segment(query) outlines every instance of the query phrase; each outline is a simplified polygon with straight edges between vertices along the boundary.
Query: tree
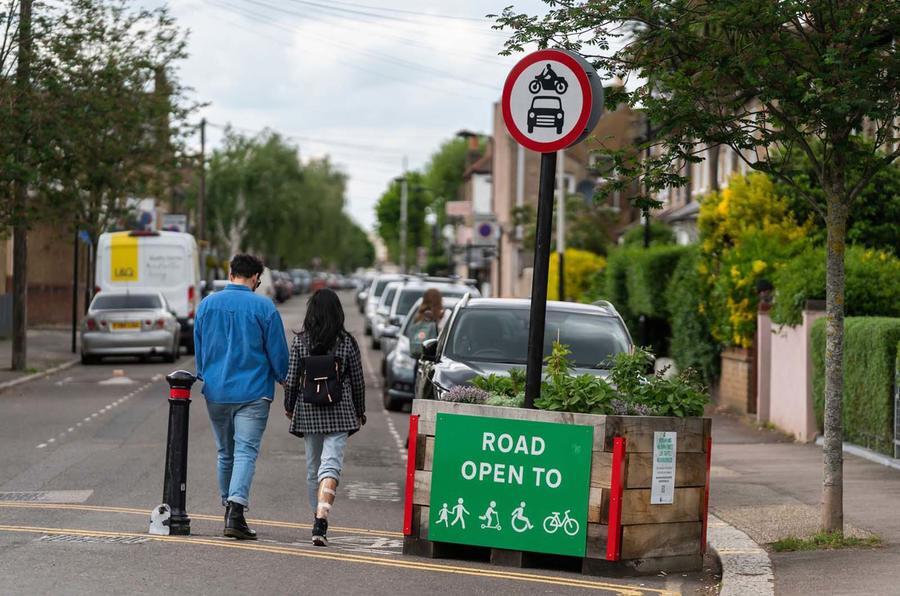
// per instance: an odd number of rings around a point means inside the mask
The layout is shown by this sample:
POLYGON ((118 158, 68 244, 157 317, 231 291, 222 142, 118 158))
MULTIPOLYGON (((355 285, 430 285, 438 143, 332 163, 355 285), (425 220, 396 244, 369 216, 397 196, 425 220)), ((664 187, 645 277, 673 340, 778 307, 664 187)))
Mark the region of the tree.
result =
POLYGON ((895 36, 898 22, 897 6, 891 2, 839 3, 822 0, 712 2, 625 0, 547 0, 551 8, 543 17, 518 14, 510 6, 498 19, 498 27, 513 30, 505 52, 522 51, 527 43, 560 45, 583 52, 606 78, 616 74, 631 83, 607 95, 610 107, 623 100, 645 110, 659 132, 650 143, 652 156, 639 163, 620 151, 611 156, 625 178, 643 177, 647 194, 636 198, 638 207, 654 206, 653 192, 686 182, 680 166, 699 161, 707 146, 732 148, 754 168, 798 189, 823 215, 827 240, 825 435, 822 527, 825 531, 843 532, 842 481, 842 432, 844 257, 849 212, 872 177, 895 162, 900 150, 890 145, 896 141, 895 124, 900 107, 899 66, 895 36), (824 207, 799 184, 792 158, 797 151, 806 155, 824 196, 824 207), (865 130, 868 143, 857 135, 865 130))
MULTIPOLYGON (((410 263, 410 255, 414 255, 417 247, 426 245, 426 241, 429 237, 425 219, 426 211, 433 203, 432 192, 424 185, 422 173, 414 172, 407 172, 408 195, 407 218, 407 262, 410 263)), ((390 258, 395 262, 400 262, 400 241, 401 182, 396 180, 391 182, 376 204, 376 231, 385 243, 390 258)))
POLYGON ((316 159, 304 164, 300 161, 297 147, 289 144, 277 133, 268 130, 251 139, 226 129, 223 146, 213 151, 210 161, 205 208, 211 245, 220 263, 239 250, 248 250, 262 254, 271 267, 310 266, 317 260, 327 268, 335 267, 345 270, 368 265, 374 260, 374 249, 365 234, 345 212, 346 176, 335 169, 327 159, 316 159))
MULTIPOLYGON (((93 239, 129 210, 131 198, 161 195, 171 190, 180 154, 181 126, 192 107, 182 105, 184 91, 178 84, 173 67, 185 56, 185 37, 165 9, 131 11, 123 0, 74 0, 64 3, 34 3, 32 16, 26 17, 33 2, 7 0, 0 9, 0 177, 0 193, 18 197, 12 209, 0 209, 0 225, 12 225, 16 231, 14 282, 18 304, 24 304, 27 283, 25 238, 28 228, 41 219, 88 231, 93 239), (10 79, 14 64, 18 74, 15 85, 10 79), (21 17, 14 16, 19 6, 21 17)), ((13 368, 24 368, 25 307, 16 307, 14 353, 13 368)))
MULTIPOLYGON (((850 244, 891 251, 894 255, 900 255, 900 209, 900 168, 889 167, 879 170, 864 187, 848 214, 847 227, 847 239, 850 244)), ((822 214, 826 205, 824 193, 808 158, 803 153, 796 153, 792 166, 797 172, 795 179, 796 185, 802 187, 803 191, 798 190, 794 184, 776 183, 776 193, 787 198, 798 221, 815 220, 813 239, 817 244, 825 244, 825 229, 822 214), (817 208, 807 199, 814 196, 817 208)), ((858 180, 860 172, 851 171, 849 184, 854 185, 858 180)))

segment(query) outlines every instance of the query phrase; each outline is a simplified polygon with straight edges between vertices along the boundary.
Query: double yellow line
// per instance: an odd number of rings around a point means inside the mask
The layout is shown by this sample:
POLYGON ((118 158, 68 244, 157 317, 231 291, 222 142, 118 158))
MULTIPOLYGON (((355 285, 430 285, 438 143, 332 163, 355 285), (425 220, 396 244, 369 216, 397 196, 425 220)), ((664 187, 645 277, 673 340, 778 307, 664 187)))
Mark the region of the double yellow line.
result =
MULTIPOLYGON (((6 501, 0 501, 0 508, 21 509, 73 510, 91 512, 131 514, 143 516, 149 519, 150 510, 131 508, 107 506, 99 506, 76 504, 62 504, 6 501)), ((330 526, 329 529, 338 533, 344 533, 375 536, 389 538, 403 538, 402 533, 398 532, 336 526, 330 526)), ((260 526, 293 529, 311 529, 311 525, 307 524, 267 520, 247 519, 250 523, 260 526)), ((224 517, 204 514, 192 514, 188 515, 193 519, 209 521, 221 521, 224 517)))
MULTIPOLYGON (((140 533, 101 531, 96 530, 15 525, 0 525, 0 532, 52 535, 74 535, 98 538, 140 538, 160 542, 170 542, 198 546, 209 546, 347 563, 363 564, 409 570, 442 573, 511 581, 605 591, 624 596, 640 596, 644 594, 657 594, 663 596, 676 596, 677 592, 653 588, 638 588, 630 585, 508 571, 467 567, 401 559, 394 559, 315 549, 306 550, 284 546, 195 537, 159 536, 140 533)), ((0 508, 70 510, 149 515, 146 511, 131 508, 69 504, 2 502, 0 508)), ((354 528, 339 528, 344 532, 386 537, 400 537, 400 533, 354 528)), ((254 524, 291 528, 308 528, 308 525, 255 519, 254 524)), ((220 520, 221 516, 193 515, 196 519, 220 520)))

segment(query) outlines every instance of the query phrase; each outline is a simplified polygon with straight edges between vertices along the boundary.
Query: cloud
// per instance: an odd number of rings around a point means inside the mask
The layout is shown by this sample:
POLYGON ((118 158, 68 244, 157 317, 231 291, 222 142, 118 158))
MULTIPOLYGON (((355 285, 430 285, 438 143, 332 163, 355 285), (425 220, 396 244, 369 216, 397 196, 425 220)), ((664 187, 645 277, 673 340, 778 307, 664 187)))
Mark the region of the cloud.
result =
MULTIPOLYGON (((183 0, 171 2, 170 9, 181 25, 190 29, 190 57, 181 68, 182 81, 196 90, 197 99, 211 103, 202 113, 210 122, 254 130, 266 127, 295 138, 303 158, 328 154, 349 175, 348 198, 352 215, 368 229, 374 225, 374 204, 390 180, 401 173, 402 156, 408 156, 410 169, 421 168, 441 142, 463 128, 490 133, 492 107, 514 58, 498 57, 505 36, 491 30, 489 21, 425 17, 401 11, 424 12, 475 18, 501 10, 507 1, 441 0, 424 5, 417 1, 330 0, 183 0)), ((544 6, 537 0, 528 0, 521 9, 536 12, 544 6)), ((209 129, 210 143, 214 148, 222 136, 219 129, 209 129)))

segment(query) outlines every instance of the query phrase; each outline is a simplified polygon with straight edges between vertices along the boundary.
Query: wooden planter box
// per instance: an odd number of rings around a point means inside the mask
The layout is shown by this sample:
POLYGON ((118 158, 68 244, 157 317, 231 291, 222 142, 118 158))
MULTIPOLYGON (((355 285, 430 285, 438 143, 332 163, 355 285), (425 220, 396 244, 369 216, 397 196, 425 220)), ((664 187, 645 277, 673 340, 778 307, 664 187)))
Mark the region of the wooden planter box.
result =
POLYGON ((615 573, 652 574, 701 569, 706 546, 705 538, 708 496, 711 419, 691 418, 589 415, 422 400, 414 400, 410 429, 415 428, 415 442, 410 435, 410 459, 408 463, 404 554, 434 557, 489 558, 493 563, 520 566, 545 565, 547 560, 560 560, 559 556, 435 542, 429 540, 429 505, 437 413, 445 413, 592 426, 594 430, 589 499, 586 555, 580 562, 583 573, 594 575, 615 573), (677 431, 674 503, 670 505, 650 505, 654 431, 677 431), (616 437, 624 439, 624 457, 613 458, 616 437), (620 459, 619 482, 614 482, 615 459, 620 459), (613 499, 614 492, 620 493, 620 499, 613 499))

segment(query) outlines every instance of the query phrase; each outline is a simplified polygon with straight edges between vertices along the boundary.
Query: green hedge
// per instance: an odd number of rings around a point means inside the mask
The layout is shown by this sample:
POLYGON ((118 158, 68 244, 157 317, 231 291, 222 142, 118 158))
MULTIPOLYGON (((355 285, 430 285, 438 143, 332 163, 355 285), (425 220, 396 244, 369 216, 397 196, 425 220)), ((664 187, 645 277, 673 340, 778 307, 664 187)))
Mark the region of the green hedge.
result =
POLYGON ((628 266, 635 249, 625 248, 619 248, 609 252, 607 256, 607 264, 602 298, 611 302, 622 316, 632 333, 636 333, 636 317, 628 308, 628 293, 627 280, 628 266))
MULTIPOLYGON (((893 456, 893 389, 898 361, 898 344, 900 340, 900 318, 872 317, 847 317, 845 321, 844 348, 844 361, 843 427, 845 440, 893 456)), ((825 318, 816 321, 812 330, 813 389, 815 410, 820 432, 823 427, 825 372, 825 318)))
POLYGON ((720 347, 713 337, 708 318, 702 311, 703 284, 698 270, 699 258, 699 249, 695 244, 682 255, 668 284, 667 291, 667 309, 670 314, 671 331, 670 352, 681 370, 691 367, 697 370, 706 382, 710 383, 720 375, 720 347))
POLYGON ((669 319, 667 301, 667 285, 682 256, 689 251, 689 247, 673 245, 659 245, 643 249, 630 251, 629 262, 627 266, 626 281, 628 308, 633 314, 660 319, 669 319))
MULTIPOLYGON (((900 317, 900 259, 890 254, 854 246, 847 249, 845 256, 845 311, 848 316, 881 316, 900 317)), ((826 262, 825 250, 821 246, 805 250, 783 265, 775 274, 772 280, 776 290, 774 305, 771 314, 773 322, 779 324, 798 325, 802 319, 802 311, 807 300, 814 299, 825 300, 826 262)))

